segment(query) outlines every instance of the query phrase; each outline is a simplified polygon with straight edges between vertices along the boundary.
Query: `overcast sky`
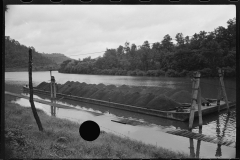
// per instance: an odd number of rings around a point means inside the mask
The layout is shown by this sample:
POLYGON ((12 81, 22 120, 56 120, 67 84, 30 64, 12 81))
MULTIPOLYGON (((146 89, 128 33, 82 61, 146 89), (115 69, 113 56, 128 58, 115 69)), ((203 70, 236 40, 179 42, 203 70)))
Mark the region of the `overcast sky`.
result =
POLYGON ((74 59, 82 58, 90 56, 93 58, 104 55, 103 53, 87 54, 95 52, 104 51, 108 48, 116 48, 120 45, 124 46, 124 44, 127 40, 131 44, 141 45, 148 39, 149 43, 160 42, 167 33, 173 38, 179 33, 183 33, 184 36, 190 36, 203 30, 207 32, 212 31, 219 26, 227 26, 226 22, 230 19, 234 18, 236 14, 236 10, 234 5, 177 5, 173 6, 167 5, 93 5, 10 5, 5 17, 6 35, 14 39, 27 46, 33 46, 39 53, 62 53, 74 59))

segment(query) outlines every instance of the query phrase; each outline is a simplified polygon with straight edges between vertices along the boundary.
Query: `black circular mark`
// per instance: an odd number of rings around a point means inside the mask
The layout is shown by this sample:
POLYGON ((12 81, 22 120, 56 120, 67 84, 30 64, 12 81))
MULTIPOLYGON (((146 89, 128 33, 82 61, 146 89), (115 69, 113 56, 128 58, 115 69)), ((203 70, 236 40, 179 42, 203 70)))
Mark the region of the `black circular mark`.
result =
POLYGON ((93 141, 98 138, 98 137, 100 133, 100 129, 99 125, 96 122, 89 120, 84 122, 80 125, 79 132, 80 135, 84 140, 89 141, 93 141))

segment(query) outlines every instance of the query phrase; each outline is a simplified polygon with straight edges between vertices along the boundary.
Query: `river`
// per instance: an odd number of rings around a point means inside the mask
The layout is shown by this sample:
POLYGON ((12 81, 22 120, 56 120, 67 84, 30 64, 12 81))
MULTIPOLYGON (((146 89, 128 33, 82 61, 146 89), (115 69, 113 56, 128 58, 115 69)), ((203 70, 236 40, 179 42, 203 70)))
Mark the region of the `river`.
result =
MULTIPOLYGON (((87 112, 65 109, 55 109, 55 114, 52 107, 38 103, 35 103, 37 107, 44 110, 47 114, 57 116, 55 117, 64 118, 81 123, 85 120, 95 120, 100 126, 100 128, 106 131, 125 136, 148 143, 178 151, 182 151, 187 153, 191 153, 191 157, 222 158, 235 158, 235 148, 220 146, 206 142, 201 142, 200 152, 197 156, 192 149, 191 145, 195 146, 195 151, 198 145, 199 145, 197 141, 178 136, 170 135, 161 131, 166 128, 171 128, 188 129, 188 123, 165 119, 116 109, 110 108, 63 99, 58 101, 57 103, 64 104, 92 112, 87 112), (149 125, 125 125, 112 122, 111 120, 120 118, 121 117, 128 118, 147 123, 149 125), (175 145, 175 143, 180 145, 175 145)), ((68 81, 75 81, 84 82, 90 84, 97 84, 102 83, 107 85, 112 84, 119 86, 124 84, 126 85, 145 86, 166 87, 191 91, 191 79, 189 78, 150 77, 115 76, 91 75, 65 74, 54 71, 52 74, 58 83, 62 84, 68 81)), ((214 115, 203 117, 203 134, 214 136, 223 137, 229 140, 236 141, 236 114, 235 109, 232 109, 229 115, 224 111, 214 115)), ((216 98, 219 79, 215 78, 207 79, 202 77, 200 85, 203 97, 216 98)), ((28 72, 5 72, 5 80, 11 83, 28 84, 28 72)), ((235 79, 225 79, 224 81, 229 101, 236 101, 236 83, 235 79)), ((36 85, 44 81, 48 82, 50 79, 50 72, 33 72, 33 84, 36 85)), ((19 98, 13 103, 17 103, 23 106, 29 106, 29 101, 19 98)), ((49 97, 41 95, 34 95, 36 98, 43 99, 50 101, 49 97)), ((199 133, 197 123, 195 120, 193 132, 199 133)))

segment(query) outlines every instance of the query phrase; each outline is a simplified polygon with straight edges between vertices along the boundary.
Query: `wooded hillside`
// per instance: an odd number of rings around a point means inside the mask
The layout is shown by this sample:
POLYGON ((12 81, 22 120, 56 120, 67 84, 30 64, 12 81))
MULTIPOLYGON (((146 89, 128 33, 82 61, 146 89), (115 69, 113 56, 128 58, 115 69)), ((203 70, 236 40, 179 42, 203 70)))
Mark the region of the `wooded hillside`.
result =
POLYGON ((67 60, 71 60, 72 59, 68 57, 63 54, 59 53, 46 54, 44 53, 42 54, 45 58, 46 57, 51 60, 57 64, 61 64, 62 62, 67 60))
POLYGON ((191 75, 193 71, 199 70, 203 77, 211 77, 217 75, 217 67, 222 67, 225 71, 225 77, 234 77, 236 73, 236 19, 234 18, 227 21, 227 28, 220 26, 210 32, 201 31, 191 36, 184 36, 181 32, 175 35, 176 44, 173 43, 173 38, 166 34, 160 42, 157 42, 150 44, 147 40, 140 46, 126 42, 123 47, 121 44, 117 49, 107 49, 102 57, 98 57, 97 59, 92 59, 89 57, 82 60, 69 60, 62 62, 59 72, 67 73, 90 74, 116 75, 159 76, 181 77, 191 75))
MULTIPOLYGON (((17 68, 15 69, 22 68, 28 68, 28 63, 29 59, 28 54, 28 47, 19 43, 19 42, 15 40, 10 38, 9 36, 5 36, 5 68, 10 68, 8 69, 17 68)), ((58 65, 54 62, 46 57, 45 57, 40 53, 38 53, 32 46, 33 50, 33 70, 47 70, 51 68, 53 69, 57 69, 58 67, 58 65)))

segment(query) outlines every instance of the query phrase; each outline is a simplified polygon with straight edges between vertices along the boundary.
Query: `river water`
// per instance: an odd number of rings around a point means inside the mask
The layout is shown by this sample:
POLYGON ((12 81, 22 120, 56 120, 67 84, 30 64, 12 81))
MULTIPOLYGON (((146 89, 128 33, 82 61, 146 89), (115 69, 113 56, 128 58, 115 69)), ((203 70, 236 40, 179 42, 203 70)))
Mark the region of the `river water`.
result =
MULTIPOLYGON (((189 154, 193 157, 220 158, 235 158, 235 148, 223 146, 206 142, 194 140, 178 136, 172 135, 162 132, 166 129, 171 128, 188 129, 188 123, 171 120, 120 110, 96 105, 61 99, 56 103, 65 104, 82 110, 56 108, 46 105, 38 103, 35 103, 37 108, 44 110, 47 114, 61 118, 64 118, 81 123, 86 120, 94 120, 99 124, 101 129, 122 136, 126 136, 130 138, 177 151, 181 151, 189 154), (122 118, 132 119, 141 123, 134 125, 126 125, 113 122, 110 120, 116 120, 122 118)), ((183 89, 191 92, 191 82, 190 78, 149 77, 116 76, 90 75, 64 74, 54 71, 52 74, 58 83, 62 84, 68 81, 75 81, 84 82, 90 84, 97 84, 102 83, 107 85, 111 84, 118 85, 152 86, 159 87, 167 87, 177 89, 183 89)), ((208 135, 220 137, 233 141, 236 141, 236 113, 234 107, 229 114, 225 111, 207 116, 203 118, 203 128, 202 133, 208 135)), ((216 98, 219 81, 219 79, 201 79, 201 91, 203 97, 216 98)), ((28 84, 28 72, 5 72, 5 80, 11 83, 28 84)), ((236 101, 236 83, 235 79, 225 79, 224 81, 229 101, 236 101)), ((33 72, 33 82, 35 86, 44 81, 48 82, 50 79, 50 72, 33 72)), ((18 98, 12 103, 17 103, 23 106, 29 107, 29 103, 27 99, 18 98)), ((41 95, 34 95, 34 97, 50 101, 49 97, 41 95)), ((199 133, 197 120, 195 120, 194 125, 193 132, 199 133)), ((22 94, 27 95, 27 93, 23 93, 22 94)))

